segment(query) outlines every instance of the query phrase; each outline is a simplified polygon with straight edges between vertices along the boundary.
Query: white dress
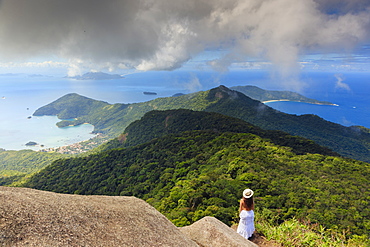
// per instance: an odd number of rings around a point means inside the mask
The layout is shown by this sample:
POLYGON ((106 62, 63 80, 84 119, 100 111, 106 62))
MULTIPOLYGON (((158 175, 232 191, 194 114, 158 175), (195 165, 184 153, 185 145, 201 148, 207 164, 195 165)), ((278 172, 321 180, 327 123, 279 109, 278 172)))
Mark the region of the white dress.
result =
POLYGON ((240 213, 240 219, 239 224, 237 229, 237 233, 238 233, 242 236, 247 239, 250 238, 255 230, 254 221, 254 211, 252 210, 249 211, 243 210, 240 213))

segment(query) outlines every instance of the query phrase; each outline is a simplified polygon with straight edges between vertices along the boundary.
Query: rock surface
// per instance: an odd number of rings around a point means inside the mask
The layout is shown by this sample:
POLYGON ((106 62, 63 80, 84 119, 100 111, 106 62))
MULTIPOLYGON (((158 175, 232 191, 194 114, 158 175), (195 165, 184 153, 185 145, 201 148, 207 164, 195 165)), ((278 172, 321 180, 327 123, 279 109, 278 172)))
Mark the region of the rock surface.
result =
POLYGON ((68 195, 23 188, 0 187, 0 246, 86 246, 166 246, 178 246, 185 247, 198 245, 187 237, 166 218, 151 206, 142 200, 132 197, 94 196, 68 195))
POLYGON ((257 245, 246 239, 240 235, 234 230, 222 222, 215 218, 207 216, 189 226, 184 227, 180 228, 183 233, 193 240, 198 244, 203 247, 222 247, 226 246, 231 247, 257 247, 257 245))

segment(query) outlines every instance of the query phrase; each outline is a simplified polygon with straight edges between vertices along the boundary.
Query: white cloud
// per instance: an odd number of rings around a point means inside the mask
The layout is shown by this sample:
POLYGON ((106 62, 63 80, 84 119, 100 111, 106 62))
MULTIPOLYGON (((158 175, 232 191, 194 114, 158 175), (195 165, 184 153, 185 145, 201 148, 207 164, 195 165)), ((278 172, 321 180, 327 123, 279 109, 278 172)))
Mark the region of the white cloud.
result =
POLYGON ((334 75, 337 80, 335 86, 336 89, 343 89, 347 91, 351 91, 351 90, 348 84, 347 84, 343 82, 345 79, 342 74, 336 74, 334 75))
POLYGON ((159 41, 159 47, 153 55, 153 56, 142 60, 140 64, 135 67, 139 70, 161 70, 172 69, 180 67, 185 61, 189 60, 190 56, 187 48, 187 43, 197 35, 195 33, 189 30, 186 23, 182 24, 174 22, 174 24, 169 24, 164 26, 161 31, 161 38, 159 41))
POLYGON ((192 75, 190 81, 187 82, 183 84, 183 87, 190 92, 194 92, 198 91, 202 89, 202 86, 199 80, 196 76, 192 75))
POLYGON ((64 62, 50 61, 45 61, 41 62, 26 62, 20 63, 12 62, 4 63, 0 63, 0 67, 5 68, 20 68, 24 67, 33 68, 64 68, 69 66, 69 64, 64 62))
POLYGON ((300 69, 299 58, 308 51, 347 51, 359 44, 369 40, 370 14, 368 1, 357 0, 355 5, 348 0, 342 1, 341 6, 339 0, 189 0, 150 0, 144 1, 122 0, 77 0, 52 1, 48 0, 2 0, 0 7, 0 60, 4 62, 14 62, 23 63, 35 57, 44 56, 59 57, 72 64, 69 73, 73 74, 86 69, 107 69, 111 71, 118 68, 136 68, 140 70, 168 70, 175 69, 205 49, 223 49, 230 52, 211 63, 220 70, 225 70, 232 64, 245 62, 252 58, 269 61, 282 77, 294 77, 300 69), (338 3, 335 14, 330 13, 330 3, 338 3))

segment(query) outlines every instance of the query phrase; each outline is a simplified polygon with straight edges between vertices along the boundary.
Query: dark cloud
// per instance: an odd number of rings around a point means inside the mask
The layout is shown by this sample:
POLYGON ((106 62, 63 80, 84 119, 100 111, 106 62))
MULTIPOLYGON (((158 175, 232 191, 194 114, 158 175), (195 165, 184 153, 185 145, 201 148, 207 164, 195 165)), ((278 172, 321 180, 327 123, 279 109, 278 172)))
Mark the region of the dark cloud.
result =
POLYGON ((60 0, 2 0, 0 7, 0 60, 5 61, 26 60, 33 57, 51 55, 65 59, 70 62, 72 69, 81 66, 93 68, 121 68, 126 66, 144 70, 174 69, 179 67, 193 56, 206 49, 218 48, 230 51, 225 57, 211 63, 216 67, 224 67, 233 62, 240 61, 249 57, 259 57, 273 62, 282 74, 289 74, 296 68, 299 56, 309 50, 335 50, 346 51, 369 39, 369 5, 367 1, 311 0, 186 0, 60 0))

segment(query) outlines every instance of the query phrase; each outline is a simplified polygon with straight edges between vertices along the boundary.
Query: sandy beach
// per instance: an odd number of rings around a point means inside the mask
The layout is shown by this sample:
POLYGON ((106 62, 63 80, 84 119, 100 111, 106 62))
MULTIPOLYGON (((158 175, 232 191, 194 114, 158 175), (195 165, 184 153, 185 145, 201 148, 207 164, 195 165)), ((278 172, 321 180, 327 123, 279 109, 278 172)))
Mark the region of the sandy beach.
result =
POLYGON ((262 101, 262 103, 269 103, 273 102, 286 101, 291 101, 287 99, 280 99, 278 100, 274 100, 262 101))
POLYGON ((301 101, 297 101, 285 99, 280 99, 278 100, 274 100, 262 101, 262 103, 266 104, 264 103, 280 102, 298 102, 311 104, 318 105, 324 105, 339 106, 338 104, 331 104, 315 103, 301 101))

